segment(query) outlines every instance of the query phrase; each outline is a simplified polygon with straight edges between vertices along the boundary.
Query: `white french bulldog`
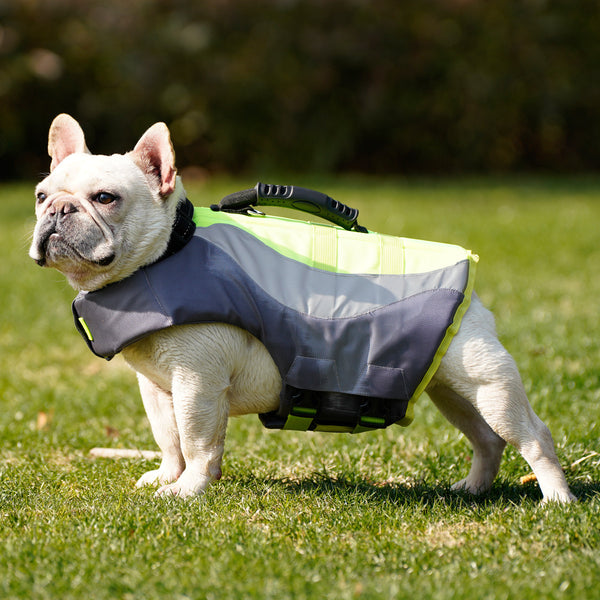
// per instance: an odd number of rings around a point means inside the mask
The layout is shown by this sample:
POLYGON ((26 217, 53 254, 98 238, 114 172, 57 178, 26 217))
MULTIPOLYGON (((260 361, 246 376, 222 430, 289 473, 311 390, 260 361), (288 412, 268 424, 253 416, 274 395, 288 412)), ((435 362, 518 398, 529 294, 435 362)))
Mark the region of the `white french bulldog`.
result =
MULTIPOLYGON (((122 155, 92 155, 87 149, 82 129, 73 118, 62 113, 52 123, 49 134, 51 173, 36 188, 36 225, 29 255, 41 265, 59 269, 75 289, 92 291, 125 278, 161 257, 167 246, 178 203, 186 196, 176 171, 169 131, 163 123, 154 124, 142 137, 132 152, 122 155)), ((282 377, 263 344, 247 332, 230 325, 218 323, 172 327, 153 334, 123 349, 123 357, 137 372, 144 405, 163 458, 159 468, 143 475, 136 485, 159 485, 158 495, 190 496, 203 492, 212 480, 219 479, 228 417, 273 411, 278 408, 282 377)), ((534 471, 545 500, 565 502, 574 500, 556 455, 551 434, 531 408, 514 361, 497 339, 493 317, 474 296, 460 327, 426 392, 444 416, 465 434, 474 448, 470 474, 452 487, 477 494, 489 489, 498 471, 505 443, 514 445, 534 471)))

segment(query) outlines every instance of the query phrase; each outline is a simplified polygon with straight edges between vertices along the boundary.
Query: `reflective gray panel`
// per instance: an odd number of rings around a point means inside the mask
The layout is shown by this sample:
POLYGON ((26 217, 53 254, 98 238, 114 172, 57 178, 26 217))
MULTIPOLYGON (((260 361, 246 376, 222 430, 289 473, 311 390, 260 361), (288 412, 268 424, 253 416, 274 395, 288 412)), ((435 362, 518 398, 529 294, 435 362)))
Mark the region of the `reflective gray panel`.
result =
POLYGON ((468 275, 468 265, 466 261, 462 268, 443 269, 423 274, 403 275, 370 275, 340 274, 321 270, 283 256, 244 230, 228 224, 215 224, 205 228, 198 228, 196 235, 200 236, 224 250, 257 285, 278 302, 299 312, 319 318, 346 318, 359 315, 428 289, 446 288, 464 290, 468 275))

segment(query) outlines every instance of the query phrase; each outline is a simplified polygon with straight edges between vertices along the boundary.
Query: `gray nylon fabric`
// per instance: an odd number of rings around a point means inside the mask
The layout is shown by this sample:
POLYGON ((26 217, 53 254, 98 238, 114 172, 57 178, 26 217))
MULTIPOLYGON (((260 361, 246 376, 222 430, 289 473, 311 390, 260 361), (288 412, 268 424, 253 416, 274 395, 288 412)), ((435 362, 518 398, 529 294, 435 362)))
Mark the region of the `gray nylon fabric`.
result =
POLYGON ((93 352, 108 359, 128 345, 155 331, 175 325, 212 322, 230 323, 248 331, 263 342, 280 371, 285 386, 318 391, 343 393, 409 401, 430 365, 463 299, 469 272, 469 260, 431 273, 412 275, 342 275, 319 270, 284 257, 250 234, 226 223, 197 229, 191 241, 175 255, 138 271, 127 279, 94 292, 79 294, 72 305, 76 325, 93 352), (84 319, 95 339, 89 341, 79 320, 84 319))

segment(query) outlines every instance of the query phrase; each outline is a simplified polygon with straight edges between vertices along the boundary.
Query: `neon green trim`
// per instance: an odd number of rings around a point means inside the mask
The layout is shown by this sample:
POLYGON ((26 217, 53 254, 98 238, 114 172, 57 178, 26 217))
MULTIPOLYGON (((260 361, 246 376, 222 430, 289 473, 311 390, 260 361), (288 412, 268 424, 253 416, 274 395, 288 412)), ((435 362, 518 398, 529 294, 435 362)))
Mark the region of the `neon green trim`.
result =
POLYGON ((333 433, 353 433, 353 428, 348 426, 344 426, 338 425, 339 426, 331 425, 333 426, 325 425, 317 425, 314 431, 318 432, 333 433))
POLYGON ((312 417, 308 418, 292 415, 290 414, 287 419, 285 424, 282 429, 286 430, 307 431, 312 423, 313 419, 312 417))
POLYGON ((354 434, 370 431, 374 431, 382 428, 385 424, 385 419, 377 417, 364 416, 359 418, 359 421, 355 428, 350 432, 354 434))
POLYGON ((281 217, 251 216, 212 211, 205 207, 195 207, 194 220, 198 227, 207 227, 219 223, 231 224, 249 233, 282 255, 308 265, 332 272, 362 274, 408 274, 423 273, 454 265, 467 258, 467 251, 456 245, 409 239, 371 232, 364 234, 325 224, 317 224, 281 217))
POLYGON ((385 419, 377 417, 364 416, 360 418, 360 422, 361 424, 377 426, 378 425, 384 425, 385 423, 385 419))
POLYGON ((352 434, 356 434, 371 431, 376 431, 377 429, 366 427, 360 426, 362 425, 357 425, 351 432, 352 434))
POLYGON ((83 317, 79 317, 78 320, 86 334, 86 335, 89 340, 90 341, 94 341, 94 339, 92 334, 88 326, 83 317))
POLYGON ((395 423, 402 426, 408 426, 414 419, 414 406, 419 397, 420 397, 436 372, 452 340, 458 331, 463 318, 468 308, 469 308, 474 287, 476 268, 479 258, 476 254, 468 252, 468 256, 470 264, 467 285, 464 294, 464 299, 456 311, 453 321, 449 326, 428 370, 408 403, 405 418, 395 423))
POLYGON ((309 417, 313 418, 317 412, 315 408, 307 407, 301 407, 297 406, 292 408, 291 412, 294 416, 303 417, 309 417))
POLYGON ((376 431, 380 430, 380 428, 366 427, 362 425, 358 424, 350 433, 354 434, 372 431, 376 431))

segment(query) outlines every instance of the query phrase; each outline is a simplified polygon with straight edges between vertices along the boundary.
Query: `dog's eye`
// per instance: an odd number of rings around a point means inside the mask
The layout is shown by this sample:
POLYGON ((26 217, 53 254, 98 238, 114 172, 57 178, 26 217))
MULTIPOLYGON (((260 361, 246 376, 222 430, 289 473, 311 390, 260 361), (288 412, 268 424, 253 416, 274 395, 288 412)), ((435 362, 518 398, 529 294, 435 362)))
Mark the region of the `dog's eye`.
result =
POLYGON ((44 202, 47 198, 47 195, 43 192, 38 192, 36 195, 37 200, 40 204, 44 202))
POLYGON ((100 192, 93 197, 93 201, 97 202, 104 205, 109 204, 113 202, 117 199, 116 195, 106 192, 100 192))

